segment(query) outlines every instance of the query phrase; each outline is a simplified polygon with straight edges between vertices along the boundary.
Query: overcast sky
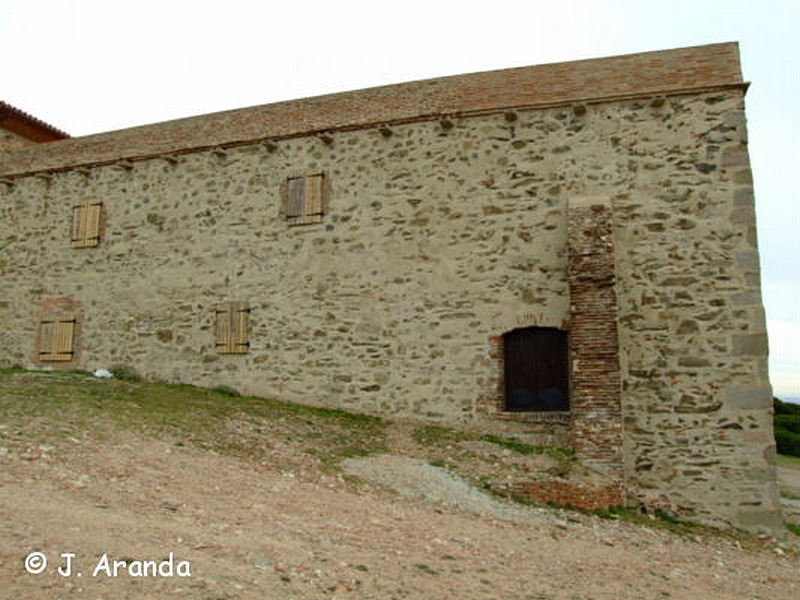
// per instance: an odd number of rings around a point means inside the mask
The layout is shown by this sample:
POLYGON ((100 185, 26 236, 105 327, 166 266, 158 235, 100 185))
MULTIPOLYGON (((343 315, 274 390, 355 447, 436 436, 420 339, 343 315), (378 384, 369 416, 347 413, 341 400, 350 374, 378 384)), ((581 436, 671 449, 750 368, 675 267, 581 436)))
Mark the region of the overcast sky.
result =
POLYGON ((753 82, 746 99, 759 226, 763 292, 766 305, 771 352, 769 371, 777 395, 800 397, 800 37, 799 0, 682 0, 440 1, 351 1, 141 0, 0 0, 0 56, 4 57, 0 98, 76 136, 204 113, 392 83, 471 72, 728 41, 739 41, 745 80, 753 82))

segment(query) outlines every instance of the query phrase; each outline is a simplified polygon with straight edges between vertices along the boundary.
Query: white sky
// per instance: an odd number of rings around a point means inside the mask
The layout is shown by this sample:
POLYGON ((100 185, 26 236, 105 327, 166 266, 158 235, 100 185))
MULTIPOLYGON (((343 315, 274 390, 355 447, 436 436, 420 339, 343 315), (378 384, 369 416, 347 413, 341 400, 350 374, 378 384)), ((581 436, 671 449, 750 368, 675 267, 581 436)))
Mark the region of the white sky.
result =
POLYGON ((76 136, 210 112, 385 84, 471 72, 728 41, 739 41, 745 79, 752 82, 747 98, 751 158, 756 188, 763 287, 771 346, 770 371, 776 395, 800 397, 800 49, 800 2, 793 0, 605 0, 370 1, 168 0, 0 0, 0 54, 3 58, 0 98, 76 136))

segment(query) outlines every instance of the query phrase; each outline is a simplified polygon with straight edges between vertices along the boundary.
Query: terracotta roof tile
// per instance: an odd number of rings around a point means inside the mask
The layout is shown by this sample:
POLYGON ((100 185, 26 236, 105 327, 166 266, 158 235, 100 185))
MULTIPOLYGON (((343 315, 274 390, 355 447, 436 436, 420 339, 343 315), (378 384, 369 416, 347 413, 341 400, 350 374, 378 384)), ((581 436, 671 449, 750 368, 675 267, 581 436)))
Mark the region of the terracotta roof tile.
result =
POLYGON ((60 140, 70 138, 69 134, 1 100, 0 101, 0 127, 18 134, 37 142, 43 142, 60 140))

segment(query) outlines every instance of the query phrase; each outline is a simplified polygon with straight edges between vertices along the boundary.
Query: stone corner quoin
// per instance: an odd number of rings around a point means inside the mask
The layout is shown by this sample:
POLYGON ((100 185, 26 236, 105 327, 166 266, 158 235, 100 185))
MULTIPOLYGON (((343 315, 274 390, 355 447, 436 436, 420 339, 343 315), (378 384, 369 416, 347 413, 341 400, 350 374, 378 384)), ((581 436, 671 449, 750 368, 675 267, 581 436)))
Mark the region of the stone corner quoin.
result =
POLYGON ((741 72, 736 42, 461 75, 266 105, 54 142, 29 144, 0 128, 0 174, 0 303, 7 325, 0 333, 0 363, 42 368, 93 369, 124 362, 151 378, 209 386, 230 385, 246 393, 383 414, 465 424, 539 443, 571 447, 592 475, 585 481, 518 482, 530 497, 589 507, 626 503, 667 509, 701 522, 776 533, 780 528, 765 334, 741 72))

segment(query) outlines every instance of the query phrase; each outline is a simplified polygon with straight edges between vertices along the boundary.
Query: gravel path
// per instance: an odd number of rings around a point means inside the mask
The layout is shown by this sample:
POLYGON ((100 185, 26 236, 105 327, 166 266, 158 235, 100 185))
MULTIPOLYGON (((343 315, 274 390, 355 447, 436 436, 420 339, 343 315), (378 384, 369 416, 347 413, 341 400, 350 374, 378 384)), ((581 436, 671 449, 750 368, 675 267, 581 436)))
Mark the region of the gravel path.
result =
POLYGON ((361 458, 350 458, 343 462, 343 468, 349 473, 393 490, 407 497, 423 499, 450 507, 509 521, 529 523, 553 523, 559 521, 555 516, 554 511, 529 507, 518 507, 504 503, 472 486, 456 475, 444 469, 415 458, 393 455, 378 455, 361 458))

